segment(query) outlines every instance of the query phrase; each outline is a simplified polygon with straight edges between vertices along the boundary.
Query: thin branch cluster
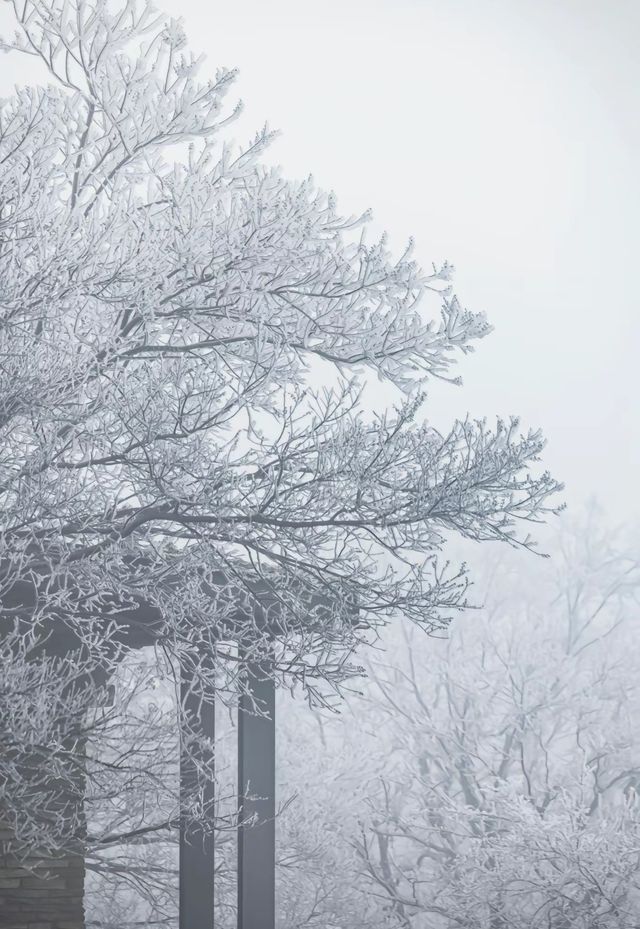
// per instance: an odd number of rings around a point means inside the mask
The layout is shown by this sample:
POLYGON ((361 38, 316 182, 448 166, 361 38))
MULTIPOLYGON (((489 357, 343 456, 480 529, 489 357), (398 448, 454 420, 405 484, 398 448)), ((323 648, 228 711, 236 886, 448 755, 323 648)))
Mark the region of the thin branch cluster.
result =
MULTIPOLYGON (((434 557, 449 533, 530 546, 519 526, 541 518, 559 485, 535 465, 544 444, 538 432, 520 436, 516 423, 458 422, 442 435, 417 415, 424 383, 430 378, 448 378, 457 353, 468 353, 489 328, 483 316, 466 312, 450 290, 451 265, 424 272, 407 251, 392 256, 386 240, 367 242, 364 217, 343 216, 311 179, 292 183, 260 160, 273 135, 265 126, 244 148, 225 141, 225 128, 236 112, 223 106, 236 74, 222 69, 211 81, 201 77, 202 62, 189 52, 181 26, 134 0, 13 0, 17 36, 2 41, 2 49, 29 56, 44 76, 42 84, 19 89, 0 105, 0 592, 3 644, 16 668, 0 678, 3 700, 27 691, 35 712, 24 718, 11 712, 7 740, 28 745, 42 707, 84 709, 101 674, 107 681, 128 649, 152 639, 176 679, 186 672, 200 694, 237 690, 239 638, 252 658, 267 655, 277 681, 302 684, 315 701, 357 671, 352 655, 360 640, 400 613, 431 631, 465 603, 465 573, 449 569, 434 557), (360 391, 368 371, 402 389, 407 399, 394 410, 367 416, 360 391), (441 314, 432 320, 424 310, 427 295, 439 295, 441 314)), ((81 733, 67 735, 81 757, 81 733)), ((44 727, 53 754, 55 725, 44 727)))

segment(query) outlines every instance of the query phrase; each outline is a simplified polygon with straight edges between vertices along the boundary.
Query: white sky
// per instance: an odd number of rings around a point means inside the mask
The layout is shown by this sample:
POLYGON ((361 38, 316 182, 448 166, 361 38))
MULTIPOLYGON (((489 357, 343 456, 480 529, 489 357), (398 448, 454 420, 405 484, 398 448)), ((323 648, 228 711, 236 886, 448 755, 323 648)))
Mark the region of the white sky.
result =
MULTIPOLYGON (((640 497, 633 482, 640 463, 640 428, 637 415, 640 360, 639 281, 636 269, 640 240, 640 182, 636 162, 640 139, 640 3, 635 0, 331 0, 311 4, 300 0, 244 0, 224 3, 207 0, 157 0, 168 13, 183 17, 194 49, 206 52, 210 71, 221 65, 240 67, 237 93, 246 102, 245 114, 233 131, 242 141, 265 122, 284 131, 270 155, 294 178, 313 173, 320 186, 335 189, 341 209, 351 214, 373 206, 376 227, 389 229, 392 244, 400 249, 411 234, 417 239, 416 257, 425 265, 447 259, 456 264, 456 292, 471 310, 485 309, 496 330, 460 368, 465 387, 436 384, 430 390, 429 416, 442 427, 455 415, 521 414, 523 425, 542 426, 549 441, 544 463, 565 483, 570 505, 594 493, 616 521, 640 515, 640 497)), ((11 57, 1 57, 0 86, 21 78, 11 57)))
POLYGON ((159 0, 169 13, 183 18, 193 45, 207 54, 211 65, 239 66, 238 94, 245 102, 245 115, 235 131, 242 137, 265 122, 284 131, 271 155, 293 177, 312 173, 319 185, 335 189, 344 212, 373 207, 376 223, 388 229, 398 249, 412 233, 417 241, 416 257, 425 264, 447 258, 457 266, 456 290, 469 309, 485 309, 496 330, 462 366, 465 387, 433 386, 429 413, 441 425, 452 415, 520 414, 524 424, 542 425, 549 441, 545 462, 567 485, 567 500, 574 504, 594 492, 616 521, 640 512, 634 478, 640 464, 640 428, 637 415, 640 343, 638 262, 640 189, 637 161, 640 138, 640 4, 635 0, 328 0, 319 3, 285 0, 214 3, 203 0, 159 0))

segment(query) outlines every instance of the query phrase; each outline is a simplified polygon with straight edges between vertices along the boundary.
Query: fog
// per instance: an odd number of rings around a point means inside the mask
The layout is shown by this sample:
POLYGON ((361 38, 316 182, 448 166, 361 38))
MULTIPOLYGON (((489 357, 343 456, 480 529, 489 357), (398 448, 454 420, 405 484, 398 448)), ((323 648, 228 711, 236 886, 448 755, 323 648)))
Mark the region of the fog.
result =
MULTIPOLYGON (((10 850, 0 868, 0 929, 53 924, 33 852, 82 864, 73 889, 57 877, 65 925, 101 929, 156 925, 189 929, 184 879, 207 921, 223 929, 576 929, 630 929, 640 921, 640 675, 640 507, 634 481, 640 464, 638 322, 640 7, 634 0, 433 0, 207 3, 202 0, 160 0, 164 11, 183 19, 191 49, 206 55, 200 78, 223 66, 240 69, 224 105, 245 104, 227 135, 244 146, 265 123, 282 132, 260 160, 336 193, 339 216, 373 211, 369 242, 385 231, 397 255, 413 237, 421 266, 455 265, 454 290, 471 312, 485 311, 494 329, 447 374, 463 376, 461 387, 430 376, 421 413, 388 421, 372 418, 419 386, 416 370, 468 343, 403 316, 418 285, 383 252, 371 259, 344 238, 329 202, 245 166, 195 164, 171 173, 161 155, 183 155, 210 115, 171 56, 181 48, 179 33, 157 33, 158 59, 179 88, 174 97, 148 49, 139 86, 115 54, 107 69, 75 59, 85 91, 46 90, 42 107, 24 96, 0 135, 0 252, 0 511, 1 625, 0 836, 10 850), (510 433, 451 423, 513 415, 548 438, 542 454, 510 433), (296 387, 351 375, 367 380, 363 405, 354 393, 319 398, 296 387), (93 73, 114 81, 106 103, 91 83, 93 73), (40 895, 23 921, 23 890, 40 895), (275 712, 256 713, 258 691, 275 712), (5 898, 19 923, 2 922, 5 898), (547 559, 529 551, 529 530, 547 559), (238 883, 249 901, 239 917, 238 883)), ((44 75, 33 57, 1 57, 0 94, 44 75)), ((128 49, 130 36, 107 16, 90 45, 128 49)), ((64 20, 73 0, 54 8, 72 38, 93 26, 64 20)), ((46 14, 36 38, 49 51, 46 14)), ((437 316, 440 296, 430 295, 424 310, 437 316)))
MULTIPOLYGON (((616 524, 640 513, 633 482, 640 463, 640 430, 637 419, 640 282, 634 268, 640 243, 640 181, 637 169, 640 12, 634 0, 537 0, 467 0, 369 3, 332 0, 314 6, 283 0, 211 4, 196 0, 163 0, 162 9, 183 20, 192 47, 206 56, 203 73, 225 65, 241 72, 227 100, 243 102, 243 115, 227 132, 243 144, 266 122, 281 133, 265 158, 294 179, 312 175, 320 187, 334 190, 343 213, 373 210, 372 235, 386 229, 397 252, 414 236, 416 259, 426 266, 446 259, 456 266, 455 290, 469 310, 485 310, 495 330, 460 367, 464 388, 431 382, 427 415, 439 427, 459 416, 520 415, 524 426, 541 427, 549 441, 544 463, 566 484, 566 503, 577 507, 594 496, 616 524)), ((18 57, 1 58, 0 93, 38 74, 18 57)), ((390 399, 387 387, 371 401, 390 399)))
POLYGON ((197 0, 166 0, 163 7, 183 20, 195 47, 207 54, 209 65, 240 68, 235 95, 245 102, 244 116, 232 131, 241 142, 265 122, 283 132, 269 156, 294 178, 312 173, 318 185, 335 190, 344 213, 373 208, 376 229, 387 229, 398 251, 414 235, 418 260, 427 265, 446 258, 456 266, 456 291, 470 310, 485 310, 496 331, 459 367, 466 386, 430 385, 428 415, 440 425, 455 416, 521 415, 524 424, 542 427, 549 441, 544 463, 567 485, 566 501, 576 506, 594 494, 616 523, 640 512, 633 482, 640 463, 640 430, 637 419, 640 281, 634 270, 640 245, 640 179, 637 171, 640 10, 634 0, 484 0, 434 0, 366 3, 332 0, 313 5, 284 0, 210 4, 197 0))

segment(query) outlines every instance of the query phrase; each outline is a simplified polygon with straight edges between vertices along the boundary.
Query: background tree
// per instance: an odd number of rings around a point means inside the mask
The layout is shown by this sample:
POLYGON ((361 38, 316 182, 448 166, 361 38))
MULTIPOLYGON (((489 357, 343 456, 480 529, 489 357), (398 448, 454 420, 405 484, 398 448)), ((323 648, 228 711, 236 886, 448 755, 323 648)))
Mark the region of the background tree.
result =
POLYGON ((544 444, 537 431, 520 437, 516 423, 457 422, 443 435, 417 417, 424 380, 447 377, 455 354, 468 352, 488 328, 483 316, 464 311, 449 289, 450 265, 424 272, 409 254, 392 257, 385 238, 368 245, 361 218, 340 216, 333 195, 317 190, 310 179, 293 183, 259 161, 272 136, 265 128, 243 149, 224 143, 223 101, 236 75, 223 69, 210 81, 197 77, 201 62, 189 53, 181 27, 134 0, 18 0, 9 3, 18 32, 3 48, 31 57, 47 83, 19 89, 0 108, 0 603, 8 661, 1 670, 4 701, 24 703, 5 733, 12 768, 0 767, 4 806, 13 818, 18 851, 34 840, 51 849, 85 843, 82 826, 65 832, 28 771, 38 708, 57 707, 56 722, 40 730, 39 759, 48 753, 75 791, 74 766, 93 783, 99 776, 84 760, 86 715, 127 649, 121 630, 143 603, 156 617, 158 664, 176 679, 183 668, 197 693, 235 694, 240 663, 233 641, 245 639, 247 660, 262 658, 278 680, 303 684, 310 699, 323 700, 355 671, 353 650, 372 631, 398 613, 431 631, 464 603, 465 574, 441 567, 435 558, 448 533, 530 546, 518 525, 541 517, 558 485, 549 475, 530 472, 544 444), (373 373, 404 391, 407 399, 378 415, 367 414, 362 395, 365 374, 373 373), (277 641, 253 618, 267 597, 279 623, 277 641), (439 296, 440 317, 431 320, 424 307, 429 294, 439 296), (246 619, 238 621, 238 598, 246 600, 246 619))
POLYGON ((391 628, 383 638, 384 652, 372 652, 362 698, 351 697, 339 718, 322 717, 321 738, 299 706, 283 710, 282 789, 299 795, 283 817, 280 830, 283 864, 296 853, 301 880, 283 870, 283 928, 311 925, 472 929, 624 929, 640 920, 640 817, 637 800, 640 752, 636 721, 639 707, 637 618, 640 575, 637 542, 629 533, 612 533, 592 510, 583 521, 563 523, 562 531, 549 544, 551 560, 527 565, 517 553, 495 553, 474 566, 485 607, 458 618, 444 641, 426 640, 408 627, 391 628), (318 896, 314 920, 309 917, 318 896))

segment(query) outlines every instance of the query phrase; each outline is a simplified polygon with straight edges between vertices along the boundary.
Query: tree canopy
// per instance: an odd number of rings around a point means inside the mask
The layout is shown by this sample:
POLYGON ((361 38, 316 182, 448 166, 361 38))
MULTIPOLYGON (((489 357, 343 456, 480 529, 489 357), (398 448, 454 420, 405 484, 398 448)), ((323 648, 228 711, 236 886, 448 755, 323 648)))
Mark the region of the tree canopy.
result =
MULTIPOLYGON (((233 642, 243 636, 249 655, 266 657, 277 680, 302 683, 314 699, 355 672, 352 653, 365 634, 399 613, 428 630, 440 627, 465 600, 465 574, 436 560, 448 534, 530 546, 526 525, 547 513, 559 484, 535 465, 544 443, 539 431, 520 435, 517 422, 460 421, 440 433, 420 413, 425 384, 432 378, 452 378, 452 364, 490 330, 483 315, 465 311, 451 290, 451 265, 423 270, 410 251, 393 256, 385 239, 367 241, 366 217, 342 216, 333 194, 318 189, 310 178, 293 182, 264 164, 263 154, 273 135, 265 127, 243 148, 228 141, 228 126, 238 110, 223 107, 236 73, 222 69, 210 80, 200 77, 203 62, 189 51, 181 26, 134 0, 14 0, 16 35, 1 47, 32 58, 44 70, 42 84, 17 89, 0 107, 0 597, 3 608, 3 648, 15 658, 4 689, 50 709, 49 719, 67 719, 64 709, 95 700, 81 682, 101 668, 108 675, 127 646, 120 632, 143 606, 160 619, 153 635, 173 669, 187 668, 198 687, 232 692, 239 667, 233 642), (400 389, 406 400, 374 415, 362 400, 362 380, 372 373, 400 389), (74 648, 34 666, 30 658, 61 628, 73 638, 74 648), (256 622, 256 607, 277 617, 277 638, 268 622, 256 622), (440 315, 431 319, 425 300, 439 294, 440 315), (238 621, 238 597, 247 606, 238 621)), ((26 734, 16 730, 7 737, 17 746, 26 734)))

